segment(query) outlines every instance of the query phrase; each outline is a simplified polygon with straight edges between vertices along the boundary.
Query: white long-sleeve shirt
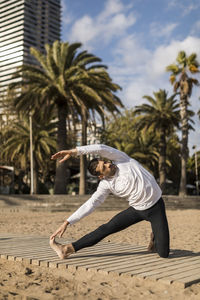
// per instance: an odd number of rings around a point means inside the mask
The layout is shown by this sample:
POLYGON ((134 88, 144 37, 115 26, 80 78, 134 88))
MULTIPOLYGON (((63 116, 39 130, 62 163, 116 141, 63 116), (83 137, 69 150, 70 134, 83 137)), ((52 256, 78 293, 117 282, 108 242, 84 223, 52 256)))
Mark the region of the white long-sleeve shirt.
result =
POLYGON ((75 223, 84 217, 88 215, 105 200, 107 196, 111 193, 119 197, 126 198, 128 201, 130 206, 134 207, 137 210, 145 210, 151 207, 160 199, 162 192, 155 179, 152 175, 135 160, 131 158, 125 153, 111 147, 105 145, 99 144, 92 145, 77 147, 77 155, 88 154, 100 155, 98 156, 112 160, 117 167, 115 175, 111 177, 107 177, 101 180, 95 193, 78 209, 67 219, 70 224, 74 224, 75 223))

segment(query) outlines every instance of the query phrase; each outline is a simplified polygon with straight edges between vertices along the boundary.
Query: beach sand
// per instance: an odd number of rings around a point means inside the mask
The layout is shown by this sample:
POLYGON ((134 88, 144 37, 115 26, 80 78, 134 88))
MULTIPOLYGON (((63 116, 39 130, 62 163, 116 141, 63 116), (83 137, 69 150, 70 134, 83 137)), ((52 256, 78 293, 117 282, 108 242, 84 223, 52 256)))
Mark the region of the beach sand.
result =
MULTIPOLYGON (((142 299, 174 299, 178 300, 189 299, 200 299, 200 282, 184 289, 147 280, 136 279, 128 277, 122 277, 111 274, 107 275, 83 271, 77 271, 75 272, 67 270, 63 271, 59 270, 22 264, 18 262, 14 262, 0 259, 0 299, 71 299, 111 300, 142 299)), ((34 212, 21 210, 12 212, 8 210, 0 210, 0 233, 18 233, 22 235, 41 236, 50 236, 62 223, 64 219, 70 215, 63 212, 52 213, 47 211, 41 212, 34 212)), ((200 253, 200 210, 167 210, 167 215, 170 229, 171 249, 176 249, 187 250, 200 253)), ((107 237, 104 241, 110 241, 114 243, 123 243, 135 245, 144 245, 148 246, 151 229, 149 222, 144 221, 130 227, 125 230, 107 237)), ((112 217, 119 211, 96 211, 89 216, 72 226, 68 227, 63 237, 67 239, 78 239, 83 235, 93 230, 98 226, 108 221, 112 217)))

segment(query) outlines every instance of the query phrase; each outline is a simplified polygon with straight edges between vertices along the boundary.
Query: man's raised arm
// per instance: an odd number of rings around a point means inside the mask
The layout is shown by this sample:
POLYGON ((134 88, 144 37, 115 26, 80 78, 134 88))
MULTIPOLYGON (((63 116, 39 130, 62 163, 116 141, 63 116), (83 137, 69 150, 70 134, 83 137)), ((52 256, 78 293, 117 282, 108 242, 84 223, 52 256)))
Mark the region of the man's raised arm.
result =
POLYGON ((98 155, 105 158, 109 159, 109 160, 122 162, 130 160, 130 157, 125 153, 109 146, 102 144, 92 144, 94 145, 90 145, 84 146, 76 147, 77 151, 77 155, 87 154, 91 154, 98 155))
POLYGON ((51 156, 52 161, 53 160, 60 159, 59 162, 60 163, 61 163, 67 160, 72 156, 76 156, 77 154, 77 150, 75 147, 74 149, 68 150, 63 150, 58 152, 51 156))
POLYGON ((102 144, 92 144, 94 145, 78 146, 74 149, 70 150, 64 150, 52 155, 51 159, 61 159, 59 162, 61 163, 67 160, 72 156, 88 154, 92 154, 101 156, 114 161, 126 161, 130 159, 128 155, 125 153, 109 146, 102 144))

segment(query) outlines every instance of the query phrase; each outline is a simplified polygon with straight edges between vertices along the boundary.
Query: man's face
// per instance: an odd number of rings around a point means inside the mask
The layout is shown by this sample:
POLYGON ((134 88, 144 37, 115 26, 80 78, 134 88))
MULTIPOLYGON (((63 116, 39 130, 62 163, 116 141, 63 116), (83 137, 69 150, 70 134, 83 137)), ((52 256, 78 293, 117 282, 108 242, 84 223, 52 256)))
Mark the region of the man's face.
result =
POLYGON ((105 177, 109 177, 114 175, 117 169, 117 166, 114 164, 108 161, 99 160, 98 164, 95 171, 100 172, 100 176, 105 177))

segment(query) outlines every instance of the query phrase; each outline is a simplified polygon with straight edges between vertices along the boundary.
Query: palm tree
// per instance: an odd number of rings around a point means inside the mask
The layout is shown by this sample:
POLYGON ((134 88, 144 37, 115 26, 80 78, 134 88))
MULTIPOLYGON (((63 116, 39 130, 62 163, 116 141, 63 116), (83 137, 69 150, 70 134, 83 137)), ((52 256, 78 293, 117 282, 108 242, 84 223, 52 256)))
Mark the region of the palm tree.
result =
POLYGON ((137 141, 138 139, 138 143, 133 154, 132 153, 132 157, 139 161, 142 165, 156 176, 158 174, 157 169, 159 157, 158 149, 158 139, 159 137, 151 130, 141 130, 138 134, 137 141))
MULTIPOLYGON (((11 89, 22 87, 21 94, 16 97, 14 101, 15 105, 18 110, 27 111, 31 110, 44 109, 49 105, 53 105, 57 108, 58 126, 57 143, 58 151, 67 148, 66 117, 71 114, 72 118, 75 113, 80 113, 82 104, 87 107, 86 99, 92 103, 92 108, 96 108, 98 105, 98 110, 101 111, 102 99, 99 93, 94 89, 95 85, 95 77, 88 74, 89 70, 93 70, 91 66, 94 63, 99 63, 101 60, 97 57, 84 51, 78 54, 76 53, 81 46, 81 43, 72 43, 72 44, 55 41, 52 46, 46 44, 46 55, 42 55, 38 50, 31 48, 31 53, 39 64, 39 66, 24 66, 16 73, 15 78, 23 76, 24 80, 22 82, 12 84, 11 89)), ((62 194, 66 193, 66 161, 65 163, 57 165, 54 193, 58 194, 62 194)), ((101 67, 97 64, 96 69, 101 67)), ((102 64, 101 69, 105 69, 102 64)))
POLYGON ((179 195, 182 196, 186 195, 187 192, 186 187, 187 180, 186 177, 186 169, 188 157, 188 133, 189 129, 188 120, 188 110, 189 98, 192 93, 193 86, 199 84, 198 80, 192 77, 189 77, 188 73, 196 74, 199 70, 199 64, 197 60, 197 55, 194 53, 187 57, 185 51, 180 51, 176 59, 177 63, 172 64, 167 66, 166 70, 171 72, 170 81, 174 88, 174 92, 179 92, 180 96, 180 105, 181 127, 182 134, 181 147, 181 178, 180 182, 179 195))
MULTIPOLYGON (((86 98, 80 95, 80 110, 82 133, 82 145, 87 145, 87 133, 88 121, 90 118, 90 116, 93 116, 93 120, 95 123, 95 113, 97 112, 101 118, 103 125, 106 114, 106 111, 108 111, 112 114, 116 113, 120 113, 118 107, 124 107, 121 101, 114 93, 120 88, 117 84, 113 83, 107 72, 100 66, 95 65, 87 69, 89 76, 87 83, 89 87, 97 92, 98 96, 95 102, 93 98, 89 97, 86 98)), ((86 156, 82 155, 80 158, 80 173, 79 194, 85 194, 86 188, 86 156)))
POLYGON ((125 152, 131 157, 138 160, 141 164, 156 175, 157 171, 158 154, 157 149, 158 142, 155 133, 148 131, 143 130, 139 131, 136 128, 137 121, 138 117, 136 117, 133 110, 125 110, 120 116, 109 119, 102 137, 103 137, 103 142, 120 150, 125 152))
POLYGON ((178 193, 180 177, 181 162, 180 155, 180 142, 178 136, 176 132, 174 132, 167 140, 167 147, 166 154, 168 163, 169 162, 166 167, 167 167, 167 173, 168 179, 172 180, 173 184, 174 191, 172 192, 178 193))
POLYGON ((187 170, 189 179, 189 183, 194 184, 195 182, 196 188, 196 192, 198 196, 199 194, 199 177, 200 159, 200 151, 196 151, 196 147, 194 144, 193 148, 195 152, 194 153, 192 156, 193 157, 189 157, 187 166, 187 170))
MULTIPOLYGON (((19 161, 19 166, 24 170, 28 169, 30 158, 30 135, 29 120, 26 116, 24 119, 21 115, 19 120, 14 122, 4 129, 4 135, 8 137, 2 148, 2 156, 8 161, 15 164, 19 161)), ((38 178, 39 170, 42 170, 43 173, 46 168, 46 157, 49 157, 52 152, 56 150, 56 140, 55 136, 56 132, 55 124, 48 119, 47 120, 47 115, 40 114, 40 121, 38 116, 38 118, 36 121, 33 117, 33 149, 34 179, 34 194, 38 193, 38 178)))
POLYGON ((105 143, 109 145, 127 153, 130 154, 134 152, 133 150, 135 147, 135 143, 137 136, 135 129, 135 116, 133 116, 133 111, 131 110, 124 110, 120 115, 114 116, 109 116, 107 121, 106 124, 104 132, 103 130, 102 141, 105 143))
POLYGON ((179 110, 178 109, 178 105, 175 100, 176 94, 173 94, 171 97, 167 98, 167 94, 165 90, 160 90, 157 92, 153 92, 155 99, 150 96, 146 95, 143 98, 147 99, 150 104, 143 104, 139 106, 136 106, 135 110, 135 114, 140 116, 137 127, 139 130, 144 129, 151 129, 159 135, 159 150, 158 148, 159 156, 159 176, 161 189, 165 192, 166 176, 166 136, 168 136, 174 132, 174 126, 178 127, 179 118, 178 117, 179 110))

